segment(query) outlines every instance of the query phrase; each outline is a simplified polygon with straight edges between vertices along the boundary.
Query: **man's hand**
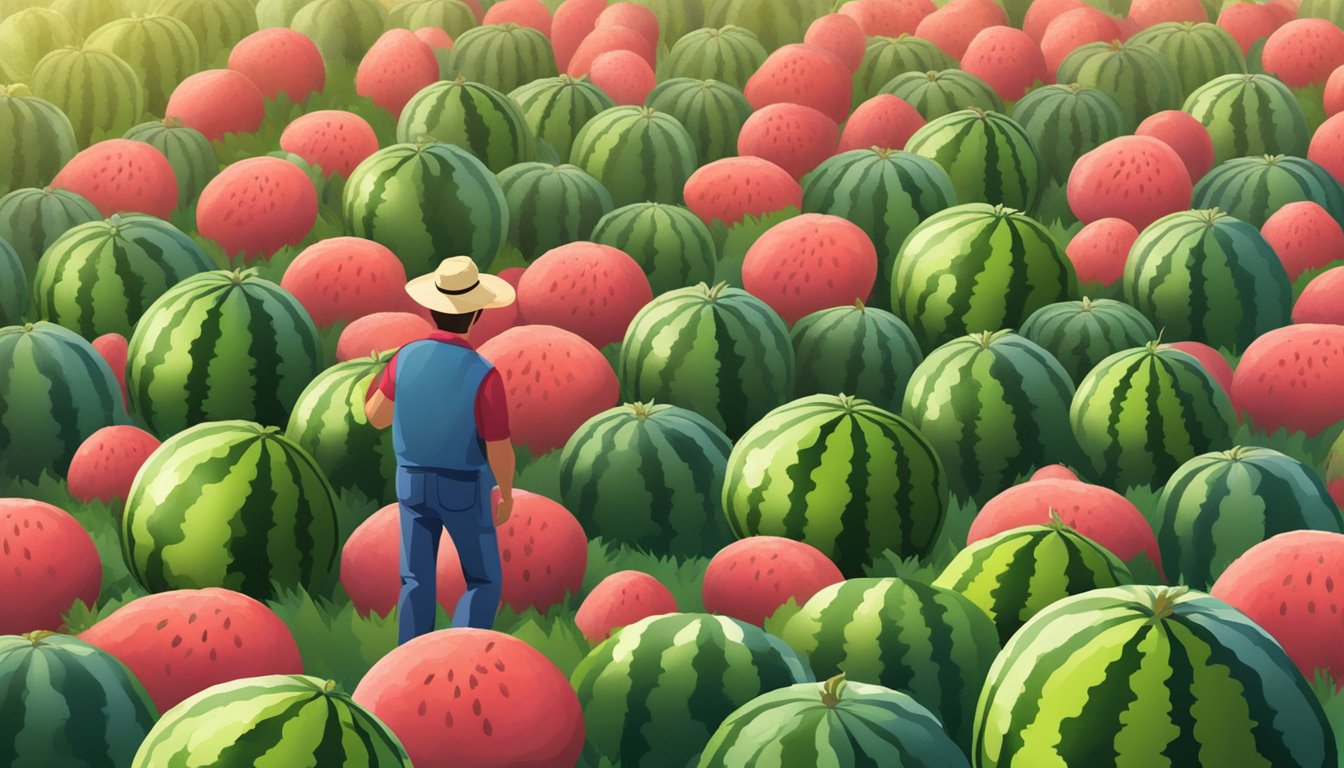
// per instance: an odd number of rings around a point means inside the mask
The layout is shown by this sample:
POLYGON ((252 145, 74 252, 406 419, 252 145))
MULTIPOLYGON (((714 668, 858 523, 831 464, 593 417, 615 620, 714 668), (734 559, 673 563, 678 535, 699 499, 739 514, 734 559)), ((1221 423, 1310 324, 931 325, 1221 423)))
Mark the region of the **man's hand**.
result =
POLYGON ((509 519, 511 514, 513 503, 513 498, 511 493, 506 494, 502 494, 499 502, 496 506, 494 514, 494 519, 496 526, 503 526, 509 519))
POLYGON ((374 390, 365 403, 365 415, 370 425, 378 429, 383 429, 391 425, 393 419, 394 401, 390 400, 380 391, 374 390))
POLYGON ((514 449, 510 440, 486 442, 487 459, 498 486, 501 500, 495 511, 495 523, 502 526, 508 519, 511 513, 513 502, 513 486, 515 478, 516 460, 514 449))

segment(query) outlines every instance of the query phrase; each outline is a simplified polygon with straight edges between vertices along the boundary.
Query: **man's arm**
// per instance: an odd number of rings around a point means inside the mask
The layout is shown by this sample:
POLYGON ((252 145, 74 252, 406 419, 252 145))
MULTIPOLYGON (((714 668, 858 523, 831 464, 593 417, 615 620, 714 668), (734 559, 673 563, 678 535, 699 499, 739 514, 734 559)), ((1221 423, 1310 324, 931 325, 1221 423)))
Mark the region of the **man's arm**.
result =
POLYGON ((477 394, 476 413, 479 433, 486 445, 486 457, 500 491, 501 501, 495 512, 496 525, 501 525, 507 521, 511 512, 513 499, 512 495, 516 466, 515 452, 511 440, 505 389, 499 372, 492 369, 485 377, 477 394))
POLYGON ((487 459, 500 491, 501 500, 495 512, 495 519, 497 526, 507 522, 512 509, 516 462, 515 452, 511 439, 486 442, 487 459))
POLYGON ((372 394, 365 402, 365 414, 369 424, 378 429, 383 429, 391 425, 393 419, 394 401, 386 397, 381 390, 375 389, 372 394))

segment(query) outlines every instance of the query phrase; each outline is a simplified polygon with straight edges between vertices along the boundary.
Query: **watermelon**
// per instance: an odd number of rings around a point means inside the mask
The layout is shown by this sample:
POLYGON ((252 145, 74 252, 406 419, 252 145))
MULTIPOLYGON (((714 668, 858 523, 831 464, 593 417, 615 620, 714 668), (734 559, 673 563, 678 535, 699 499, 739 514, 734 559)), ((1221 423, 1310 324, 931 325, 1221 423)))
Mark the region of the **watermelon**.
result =
POLYGON ((913 373, 906 388, 901 414, 926 436, 947 469, 953 494, 982 503, 1041 466, 1065 460, 1073 454, 1074 446, 1068 423, 1068 408, 1075 389, 1068 373, 1044 348, 1007 330, 968 335, 947 343, 930 352, 913 373))
POLYGON ((257 276, 254 270, 208 271, 186 279, 164 293, 143 315, 135 329, 128 352, 127 389, 135 411, 157 435, 166 436, 201 422, 241 418, 278 426, 286 423, 290 410, 306 385, 322 370, 322 351, 313 322, 298 300, 273 283, 257 276))
POLYGON ((107 653, 77 639, 45 630, 21 635, 0 635, 0 716, 6 724, 5 743, 0 749, 7 765, 18 767, 68 765, 129 766, 141 743, 154 725, 158 713, 142 686, 122 663, 107 653))
POLYGON ((260 764, 271 762, 293 765, 318 764, 335 768, 362 766, 411 768, 410 758, 393 732, 369 711, 335 688, 334 682, 304 675, 268 675, 223 683, 204 690, 167 711, 141 744, 131 768, 151 768, 171 764, 193 765, 200 763, 227 765, 237 762, 260 764))
POLYGON ((122 502, 127 498, 136 473, 152 452, 159 447, 160 441, 152 435, 134 426, 120 425, 103 428, 89 437, 76 452, 67 475, 67 485, 72 497, 83 502, 97 500, 109 506, 122 502))
POLYGON ((756 768, 778 768, 829 765, 917 765, 932 768, 968 768, 966 757, 946 734, 936 716, 906 694, 880 686, 845 681, 843 673, 822 684, 800 684, 765 693, 732 713, 714 734, 701 757, 700 768, 736 768, 747 764, 756 768))
POLYGON ((6 395, 0 401, 0 467, 7 476, 35 482, 44 471, 64 476, 76 451, 86 438, 103 427, 129 422, 114 373, 88 342, 72 331, 50 322, 0 327, 0 383, 6 395))
POLYGON ((804 541, 830 557, 847 577, 859 576, 889 549, 899 558, 924 557, 932 548, 946 513, 948 476, 931 442, 905 420, 870 403, 850 396, 814 395, 791 402, 770 412, 743 435, 734 447, 727 468, 722 501, 735 536, 771 535, 804 541))
POLYGON ((14 248, 0 236, 0 327, 18 324, 28 309, 30 285, 23 264, 14 248))
POLYGON ((1186 21, 1161 23, 1143 30, 1131 38, 1131 42, 1148 46, 1162 55, 1171 66, 1180 84, 1181 98, 1186 98, 1201 86, 1217 77, 1246 72, 1246 63, 1239 45, 1229 32, 1208 22, 1194 23, 1186 21))
POLYGON ((859 226, 869 237, 877 251, 879 267, 869 303, 879 309, 890 309, 892 269, 901 245, 921 222, 956 203, 952 182, 941 166, 931 160, 912 153, 874 148, 844 152, 826 160, 803 180, 802 212, 840 216, 859 226))
POLYGON ((487 25, 470 29, 455 37, 449 67, 456 75, 506 93, 539 79, 558 75, 550 41, 544 34, 532 28, 511 23, 487 25))
POLYGON ((216 421, 188 428, 165 441, 138 473, 121 521, 122 551, 133 577, 150 592, 222 586, 262 600, 275 596, 275 589, 320 588, 326 583, 337 555, 337 527, 334 490, 316 460, 274 428, 246 421, 216 421))
POLYGON ((1344 518, 1315 470, 1282 453, 1264 448, 1234 445, 1230 450, 1199 455, 1182 465, 1169 480, 1159 502, 1161 521, 1158 539, 1167 573, 1196 589, 1209 589, 1232 562, 1261 541, 1290 530, 1314 530, 1344 533, 1344 518))
POLYGON ((803 542, 777 536, 750 536, 728 545, 716 553, 705 568, 701 594, 706 610, 760 626, 789 602, 804 603, 822 589, 845 579, 838 567, 821 551, 803 542))
POLYGON ((1098 88, 1072 83, 1042 86, 1031 91, 1014 105, 1011 115, 1032 140, 1040 155, 1048 180, 1058 184, 1066 183, 1073 167, 1079 158, 1099 146, 1128 132, 1132 125, 1113 96, 1098 88))
POLYGON ((1207 174, 1214 164, 1214 150, 1211 136, 1205 127, 1187 113, 1177 110, 1167 110, 1150 116, 1140 123, 1134 134, 1158 139, 1176 151, 1185 165, 1192 182, 1197 182, 1207 174))
POLYGON ((843 127, 839 144, 839 152, 873 148, 897 150, 904 148, 910 137, 926 122, 918 111, 902 100, 889 94, 880 94, 857 106, 843 127))
POLYGON ((675 117, 646 107, 620 106, 605 110, 589 120, 575 137, 569 161, 588 172, 606 186, 616 207, 640 202, 681 203, 686 181, 697 168, 697 152, 693 138, 675 117))
POLYGON ((258 28, 254 6, 250 0, 158 0, 149 7, 150 12, 173 17, 183 21, 191 30, 199 46, 203 65, 207 67, 223 64, 230 49, 238 42, 258 28))
POLYGON ((1063 249, 1045 226, 1020 213, 1001 206, 975 203, 948 208, 926 219, 911 232, 896 257, 892 272, 891 303, 894 312, 910 325, 925 352, 965 334, 1017 327, 1036 310, 1053 303, 1070 299, 1077 293, 1077 278, 1063 249))
MULTIPOLYGON (((762 220, 769 214, 784 212, 786 217, 802 207, 802 187, 789 171, 764 158, 746 155, 725 158, 707 164, 694 171, 683 189, 687 207, 707 225, 714 226, 734 227, 748 218, 762 220)), ((783 105, 774 105, 766 109, 788 109, 783 105)))
POLYGON ((460 77, 454 81, 439 81, 423 89, 413 96, 402 111, 397 128, 398 141, 404 143, 435 141, 457 145, 469 151, 495 174, 519 162, 534 160, 536 153, 535 139, 517 106, 506 96, 493 88, 477 83, 469 83, 460 77))
POLYGON ((1164 217, 1143 231, 1134 243, 1126 265, 1123 285, 1126 301, 1147 315, 1169 340, 1193 340, 1238 353, 1265 332, 1291 323, 1292 291, 1286 271, 1269 244, 1255 227, 1216 210, 1185 211, 1164 217))
POLYGON ((795 104, 815 109, 837 124, 843 122, 849 114, 851 71, 840 58, 828 50, 816 45, 794 43, 773 51, 746 83, 743 93, 753 108, 758 110, 773 104, 795 104))
POLYGON ((873 36, 869 38, 865 53, 859 67, 854 73, 852 103, 856 105, 866 101, 879 94, 883 86, 899 75, 912 72, 920 73, 945 70, 956 66, 956 62, 930 41, 907 34, 902 34, 896 37, 873 36))
POLYGON ((739 26, 753 31, 766 51, 773 51, 785 45, 802 42, 807 26, 815 19, 830 12, 832 4, 829 0, 716 0, 706 5, 705 26, 710 27, 739 26))
POLYGON ((624 105, 642 106, 657 83, 651 63, 638 54, 624 48, 604 52, 595 57, 588 71, 591 81, 610 96, 615 104, 624 105))
MULTIPOLYGON (((1329 269, 1344 251, 1344 230, 1325 208, 1316 202, 1305 200, 1284 205, 1266 219, 1260 231, 1285 267, 1290 280, 1295 281, 1305 273, 1329 269)), ((1301 297, 1307 293, 1303 289, 1294 308, 1294 322, 1302 322, 1298 316, 1299 310, 1306 309, 1301 297)))
POLYGON ((877 274, 878 258, 872 242, 864 231, 845 218, 826 214, 806 213, 781 221, 759 236, 749 247, 741 265, 741 275, 743 288, 764 301, 791 325, 811 313, 868 299, 877 274))
POLYGON ((996 26, 983 29, 971 39, 961 59, 961 68, 985 81, 1002 100, 1014 102, 1020 100, 1024 94, 1039 82, 1045 82, 1048 78, 1047 65, 1039 45, 1023 30, 1011 27, 996 26))
POLYGON ((65 48, 50 52, 38 62, 31 76, 32 91, 61 109, 71 121, 77 143, 82 146, 107 138, 118 137, 129 126, 136 122, 144 111, 145 92, 139 76, 129 65, 114 54, 98 48, 77 49, 65 48))
POLYGON ((1230 74, 1218 77, 1201 86, 1188 96, 1181 109, 1196 118, 1208 129, 1214 144, 1216 163, 1247 156, 1281 154, 1302 157, 1306 155, 1311 134, 1301 108, 1290 90, 1277 79, 1264 74, 1230 74), (1247 119, 1254 114, 1255 120, 1247 119))
POLYGON ((1070 421, 1081 450, 1079 460, 1083 473, 1112 487, 1161 486, 1185 462, 1204 452, 1230 448, 1236 417, 1226 393, 1198 361, 1186 353, 1159 345, 1155 340, 1144 346, 1120 352, 1103 359, 1079 384, 1071 406, 1070 421))
POLYGON ((0 18, 0 82, 19 83, 26 82, 31 76, 34 67, 43 56, 57 49, 77 46, 79 39, 66 18, 57 12, 44 7, 30 7, 0 18))
POLYGON ((1251 344, 1239 360, 1232 382, 1232 395, 1236 405, 1260 431, 1268 434, 1283 430, 1316 436, 1344 420, 1344 378, 1333 375, 1344 352, 1344 325, 1326 324, 1302 324, 1289 326, 1268 332, 1251 344))
POLYGON ((1138 309, 1119 301, 1106 299, 1091 300, 1085 296, 1081 301, 1061 302, 1043 307, 1035 312, 1021 325, 1021 335, 1045 349, 1059 361, 1074 383, 1078 384, 1103 359, 1117 352, 1143 345, 1158 337, 1153 325, 1138 309))
POLYGON ((775 103, 755 111, 744 123, 738 138, 737 152, 742 158, 753 157, 762 159, 783 169, 796 180, 800 180, 822 162, 836 153, 840 134, 838 125, 824 113, 807 106, 785 103, 775 103))
POLYGON ((33 280, 37 316, 75 330, 89 340, 110 332, 130 336, 143 313, 166 291, 188 277, 214 269, 214 265, 196 241, 167 222, 142 214, 113 215, 110 219, 75 226, 53 243, 39 262, 33 280))
POLYGON ((26 274, 32 274, 45 250, 68 230, 80 224, 100 220, 101 216, 96 208, 83 197, 73 192, 48 187, 43 189, 35 188, 18 189, 0 198, 0 237, 13 247, 26 274))
POLYGON ((639 571, 627 570, 614 573, 602 579, 586 596, 574 616, 575 624, 590 644, 596 646, 623 627, 649 617, 677 611, 676 599, 665 585, 649 574, 639 571))
POLYGON ((857 69, 865 52, 867 42, 864 30, 856 19, 841 13, 832 13, 812 21, 804 37, 804 43, 824 48, 840 59, 851 72, 857 69))
POLYGON ((655 296, 677 289, 713 280, 717 260, 717 250, 709 228, 693 213, 684 207, 660 203, 646 202, 624 206, 611 211, 598 220, 589 237, 594 242, 623 250, 643 268, 655 296))
POLYGON ((434 271, 444 254, 469 254, 482 270, 492 261, 504 243, 509 227, 508 204, 494 175, 470 151, 444 142, 396 144, 376 152, 357 166, 345 186, 343 209, 347 234, 379 242, 397 253, 406 265, 408 274, 414 276, 434 271))
POLYGON ((193 74, 182 81, 170 95, 165 112, 167 117, 179 119, 186 125, 196 129, 213 142, 222 140, 230 134, 252 134, 261 130, 265 117, 266 105, 262 91, 245 74, 229 69, 214 69, 193 74))
POLYGON ((1328 19, 1338 25, 1344 24, 1344 5, 1338 0, 1303 0, 1298 6, 1297 13, 1298 17, 1303 19, 1312 18, 1328 19))
POLYGON ((165 109, 169 97, 180 82, 203 68, 204 64, 200 46, 190 26, 174 16, 157 14, 114 20, 93 31, 84 43, 85 48, 106 50, 124 61, 137 73, 145 89, 145 111, 159 115, 165 109))
POLYGON ((102 561, 92 538, 80 521, 60 508, 35 500, 20 498, 0 498, 0 585, 4 596, 0 600, 0 636, 36 630, 56 630, 64 626, 63 614, 72 610, 79 612, 90 609, 97 603, 102 583, 102 561))
POLYGON ((853 578, 817 592, 785 626, 781 637, 806 660, 818 678, 839 674, 906 692, 940 719, 947 733, 964 750, 970 745, 976 696, 1000 648, 994 624, 981 608, 952 590, 897 578, 853 578))
POLYGON ((767 58, 767 52, 751 30, 738 26, 726 26, 721 28, 705 28, 693 30, 677 40, 668 53, 658 63, 657 73, 660 81, 682 78, 719 81, 735 89, 743 88, 749 78, 767 58))
POLYGON ((625 400, 654 401, 684 407, 701 414, 734 440, 774 408, 788 401, 794 387, 795 361, 787 327, 772 309, 746 292, 720 283, 714 286, 701 284, 664 293, 641 310, 630 323, 620 350, 616 368, 625 400))
POLYGON ((86 148, 68 162, 52 181, 52 186, 79 194, 93 204, 104 217, 121 212, 145 213, 164 219, 169 218, 177 204, 177 184, 173 169, 163 154, 152 146, 124 139, 108 139, 86 148))
POLYGON ((610 98, 585 78, 573 78, 566 75, 540 79, 521 85, 508 95, 518 106, 528 127, 536 138, 539 152, 543 157, 553 152, 556 162, 568 160, 574 139, 586 123, 599 113, 615 106, 610 98))
POLYGON ((647 103, 650 108, 676 118, 689 132, 696 147, 701 165, 735 155, 738 137, 743 124, 753 111, 751 105, 741 91, 725 83, 712 80, 696 80, 689 78, 675 78, 661 82, 648 94, 647 103))
POLYGON ((642 268, 624 252, 609 246, 579 241, 566 244, 547 251, 528 267, 519 279, 517 290, 518 312, 528 323, 559 328, 576 335, 596 350, 621 342, 632 319, 652 298, 652 292, 642 268))
POLYGON ((165 156, 172 167, 178 183, 178 210, 186 210, 197 200, 207 184, 219 170, 218 160, 210 141, 199 131, 186 125, 178 118, 168 118, 161 121, 153 121, 139 124, 129 129, 121 138, 145 143, 155 147, 165 156))
POLYGON ((1046 607, 1067 597, 1092 590, 1134 583, 1129 568, 1107 549, 1064 524, 1057 513, 1051 513, 1051 524, 1015 528, 977 542, 962 550, 940 574, 932 584, 962 594, 986 612, 995 623, 1001 643, 1007 643, 1023 624, 1046 607))
POLYGON ((65 17, 72 27, 77 39, 82 40, 95 30, 105 24, 131 15, 131 10, 125 0, 103 0, 93 3, 82 0, 53 0, 44 6, 55 11, 65 17))
POLYGON ((954 112, 974 107, 986 111, 1005 112, 1003 101, 991 87, 979 77, 955 68, 925 72, 909 72, 898 75, 882 86, 879 93, 895 95, 916 108, 926 120, 932 120, 954 112))
POLYGON ((1171 146, 1158 139, 1146 136, 1123 136, 1106 142, 1080 157, 1069 174, 1066 194, 1069 207, 1077 218, 1087 224, 1106 218, 1119 218, 1137 229, 1143 229, 1167 214, 1188 210, 1193 186, 1186 164, 1171 146))
POLYGON ((986 203, 1008 206, 1030 214, 1038 203, 1045 178, 1044 164, 1034 142, 1021 126, 1005 115, 973 108, 952 113, 931 121, 916 132, 905 146, 907 151, 934 161, 948 171, 959 203, 986 203))
POLYGON ((280 138, 280 146, 283 151, 296 155, 312 166, 318 167, 327 175, 337 174, 348 179, 359 164, 379 149, 377 134, 365 119, 350 112, 339 110, 318 110, 298 117, 285 128, 280 138))
POLYGON ((794 394, 797 398, 815 394, 850 395, 870 401, 878 407, 891 412, 899 411, 907 384, 923 357, 914 335, 905 323, 889 312, 856 301, 854 305, 820 310, 801 319, 791 328, 797 366, 794 394))
POLYGON ((66 163, 74 157, 78 148, 71 123, 62 111, 50 102, 33 96, 26 85, 10 85, 0 88, 0 134, 8 137, 9 146, 0 155, 0 196, 24 187, 43 187, 49 184, 66 163))
POLYGON ((781 641, 761 629, 727 617, 690 613, 677 613, 651 617, 629 625, 588 653, 570 677, 588 723, 584 760, 591 765, 602 759, 632 767, 693 765, 724 718, 762 693, 814 679, 796 654, 781 641))
POLYGON ((568 441, 560 457, 559 484, 562 502, 578 516, 589 536, 663 556, 691 557, 712 555, 731 539, 721 504, 725 468, 732 445, 728 438, 704 417, 690 410, 665 404, 630 403, 602 412, 583 423, 568 441))
POLYGON ((1317 699, 1277 642, 1242 614, 1221 601, 1183 587, 1120 586, 1069 597, 1038 613, 1008 642, 989 674, 976 712, 974 756, 980 768, 1028 765, 1037 768, 1138 762, 1148 768, 1330 766, 1339 760, 1334 740, 1317 699), (1132 712, 1145 712, 1147 727, 1132 729, 1132 712))
POLYGON ((369 425, 364 410, 364 402, 372 380, 381 374, 393 354, 383 350, 367 357, 339 363, 322 372, 304 389, 292 411, 285 434, 287 438, 310 455, 330 480, 337 492, 356 490, 370 500, 379 501, 395 497, 396 460, 391 430, 379 430, 369 425))
POLYGON ((1112 286, 1117 292, 1122 278, 1129 251, 1140 234, 1134 225, 1122 219, 1107 217, 1091 222, 1075 233, 1066 246, 1066 252, 1077 273, 1080 285, 1084 290, 1088 288, 1099 289, 1108 294, 1112 293, 1112 286))
POLYGON ((1308 201, 1320 204, 1340 225, 1344 227, 1344 187, 1323 167, 1308 159, 1281 155, 1233 158, 1216 166, 1193 188, 1193 208, 1214 208, 1258 228, 1263 227, 1270 217, 1287 204, 1308 201))
POLYGON ((507 168, 496 175, 508 205, 510 229, 507 242, 517 248, 524 260, 531 262, 549 250, 572 242, 588 240, 593 228, 601 218, 612 210, 611 196, 598 180, 573 165, 555 165, 539 162, 525 162, 507 168))
POLYGON ((393 3, 388 21, 388 27, 416 30, 429 27, 443 30, 455 40, 478 23, 478 15, 472 6, 477 4, 472 0, 406 0, 393 3))
POLYGON ((1158 48, 1132 40, 1128 42, 1091 43, 1075 50, 1060 63, 1057 81, 1098 88, 1114 97, 1130 125, 1136 125, 1147 116, 1159 111, 1176 108, 1181 104, 1182 86, 1178 72, 1158 48))
MULTIPOLYGON (((256 4, 256 13, 259 27, 264 30, 270 28, 284 28, 288 26, 297 12, 311 0, 259 0, 256 4)), ((143 2, 146 0, 132 0, 136 2, 143 2)))
MULTIPOLYGON (((226 65, 230 69, 241 72, 254 81, 267 99, 276 99, 282 95, 292 104, 301 104, 311 96, 322 91, 326 83, 326 66, 315 43, 303 34, 289 29, 263 29, 249 35, 232 48, 226 65)), ((437 76, 437 58, 434 70, 437 76)))
POLYGON ((355 92, 395 118, 400 118, 406 105, 418 92, 439 80, 441 67, 433 49, 410 30, 393 28, 384 32, 362 58, 355 76, 355 92))
MULTIPOLYGON (((354 67, 389 25, 388 14, 378 0, 311 0, 296 11, 288 26, 311 39, 317 46, 329 68, 336 66, 354 67)), ((409 28, 440 25, 425 23, 417 23, 409 28)))
POLYGON ((1338 301, 1338 297, 1344 294, 1344 266, 1335 266, 1327 269, 1314 277, 1310 277, 1306 285, 1301 291, 1294 306, 1293 318, 1294 324, 1333 324, 1344 325, 1344 305, 1338 301))
POLYGON ((1344 32, 1331 20, 1303 18, 1287 22, 1272 33, 1262 47, 1260 66, 1266 73, 1276 76, 1291 88, 1296 89, 1324 86, 1335 69, 1344 64, 1344 32))

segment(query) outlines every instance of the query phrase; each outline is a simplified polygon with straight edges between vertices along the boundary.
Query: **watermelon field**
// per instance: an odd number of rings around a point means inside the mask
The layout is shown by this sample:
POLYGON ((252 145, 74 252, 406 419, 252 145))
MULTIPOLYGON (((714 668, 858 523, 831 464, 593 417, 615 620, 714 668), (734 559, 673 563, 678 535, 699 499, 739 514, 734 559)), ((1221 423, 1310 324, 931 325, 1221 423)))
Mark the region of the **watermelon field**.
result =
POLYGON ((1344 768, 1344 0, 0 0, 0 768, 1344 768), (516 303, 486 309, 466 337, 501 379, 517 470, 511 515, 496 524, 503 596, 491 630, 450 626, 480 582, 446 530, 434 555, 438 628, 399 645, 398 601, 405 581, 396 430, 375 428, 365 402, 398 350, 439 330, 406 284, 458 256, 515 287, 516 303))

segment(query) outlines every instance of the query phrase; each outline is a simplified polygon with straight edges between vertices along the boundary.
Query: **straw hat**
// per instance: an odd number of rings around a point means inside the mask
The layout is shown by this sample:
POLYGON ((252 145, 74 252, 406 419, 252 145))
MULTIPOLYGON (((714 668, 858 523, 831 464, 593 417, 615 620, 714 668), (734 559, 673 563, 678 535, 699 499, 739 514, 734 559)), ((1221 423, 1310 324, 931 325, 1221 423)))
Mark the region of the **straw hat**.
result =
POLYGON ((467 314, 480 309, 503 307, 512 304, 516 298, 515 289, 508 282, 494 275, 479 273, 478 268, 470 257, 459 256, 443 260, 435 272, 410 280, 406 287, 407 293, 419 304, 433 311, 451 314, 467 314))

